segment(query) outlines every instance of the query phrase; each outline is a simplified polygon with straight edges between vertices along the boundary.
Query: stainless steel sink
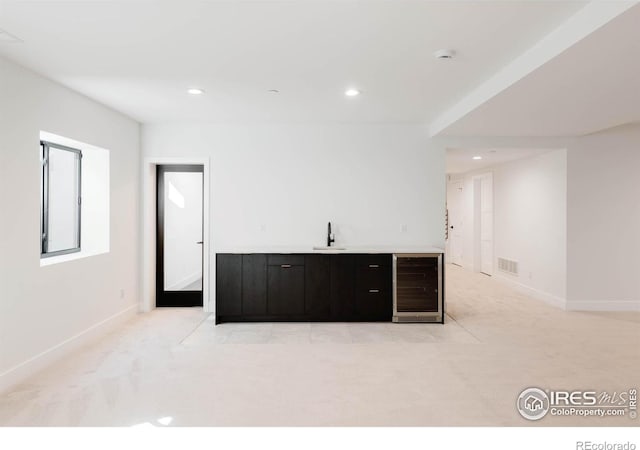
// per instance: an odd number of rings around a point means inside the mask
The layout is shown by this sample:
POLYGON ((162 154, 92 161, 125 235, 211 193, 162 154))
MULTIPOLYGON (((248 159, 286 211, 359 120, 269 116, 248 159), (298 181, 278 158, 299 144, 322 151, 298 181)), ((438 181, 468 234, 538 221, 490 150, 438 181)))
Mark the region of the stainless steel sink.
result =
POLYGON ((335 251, 346 250, 346 247, 342 247, 330 246, 331 247, 325 246, 315 246, 314 245, 313 250, 320 251, 335 251))

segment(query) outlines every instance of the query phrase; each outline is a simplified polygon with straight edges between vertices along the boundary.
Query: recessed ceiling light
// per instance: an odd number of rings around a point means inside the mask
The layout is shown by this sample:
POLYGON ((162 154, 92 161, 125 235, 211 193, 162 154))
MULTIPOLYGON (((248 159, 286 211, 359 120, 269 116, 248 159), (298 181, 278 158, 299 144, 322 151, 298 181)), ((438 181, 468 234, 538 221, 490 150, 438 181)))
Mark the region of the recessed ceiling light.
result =
POLYGON ((345 93, 346 96, 353 97, 357 96, 361 93, 359 90, 351 88, 346 90, 345 93))
POLYGON ((267 92, 269 93, 276 94, 280 92, 278 89, 269 89, 267 92))
POLYGON ((451 59, 455 56, 455 51, 450 49, 441 49, 434 52, 434 56, 438 59, 451 59))
POLYGON ((187 93, 193 95, 200 95, 204 94, 205 91, 203 90, 204 89, 192 87, 194 88, 189 88, 187 89, 187 93))
POLYGON ((473 158, 471 159, 476 160, 481 160, 482 158, 482 156, 473 156, 473 158))

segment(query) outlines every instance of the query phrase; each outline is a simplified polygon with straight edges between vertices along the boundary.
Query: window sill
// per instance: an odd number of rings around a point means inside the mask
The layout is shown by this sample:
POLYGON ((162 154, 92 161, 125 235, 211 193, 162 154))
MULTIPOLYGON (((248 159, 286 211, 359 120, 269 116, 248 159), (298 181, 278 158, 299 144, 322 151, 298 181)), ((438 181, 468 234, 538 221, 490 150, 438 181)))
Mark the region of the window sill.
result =
POLYGON ((102 254, 109 253, 109 250, 103 251, 83 251, 61 255, 43 258, 40 258, 40 267, 43 267, 52 265, 71 261, 85 258, 102 254))

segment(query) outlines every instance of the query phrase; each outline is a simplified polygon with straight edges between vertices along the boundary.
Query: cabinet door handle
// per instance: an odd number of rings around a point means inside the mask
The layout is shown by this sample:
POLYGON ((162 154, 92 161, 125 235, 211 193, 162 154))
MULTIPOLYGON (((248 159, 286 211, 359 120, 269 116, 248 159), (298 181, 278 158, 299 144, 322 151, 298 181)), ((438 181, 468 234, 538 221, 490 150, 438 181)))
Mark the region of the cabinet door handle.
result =
POLYGON ((379 289, 369 289, 369 293, 378 293, 380 292, 379 289))
POLYGON ((281 268, 291 268, 291 265, 289 264, 283 264, 282 263, 281 268))
POLYGON ((369 264, 369 268, 379 268, 379 265, 377 264, 369 264))

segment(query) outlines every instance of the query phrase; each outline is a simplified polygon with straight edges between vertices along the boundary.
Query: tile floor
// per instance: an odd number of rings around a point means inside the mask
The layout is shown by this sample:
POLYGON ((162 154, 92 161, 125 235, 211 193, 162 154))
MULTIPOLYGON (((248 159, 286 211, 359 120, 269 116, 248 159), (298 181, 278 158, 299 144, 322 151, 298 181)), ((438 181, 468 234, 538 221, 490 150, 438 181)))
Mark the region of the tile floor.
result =
POLYGON ((9 426, 262 426, 452 426, 456 425, 639 426, 640 421, 622 417, 547 417, 535 423, 520 418, 514 404, 522 388, 533 386, 555 389, 591 389, 612 391, 640 387, 640 313, 594 313, 561 311, 517 292, 488 277, 447 266, 447 324, 335 323, 274 323, 214 325, 212 317, 197 309, 161 309, 136 317, 116 331, 68 357, 0 397, 0 425, 9 426))

